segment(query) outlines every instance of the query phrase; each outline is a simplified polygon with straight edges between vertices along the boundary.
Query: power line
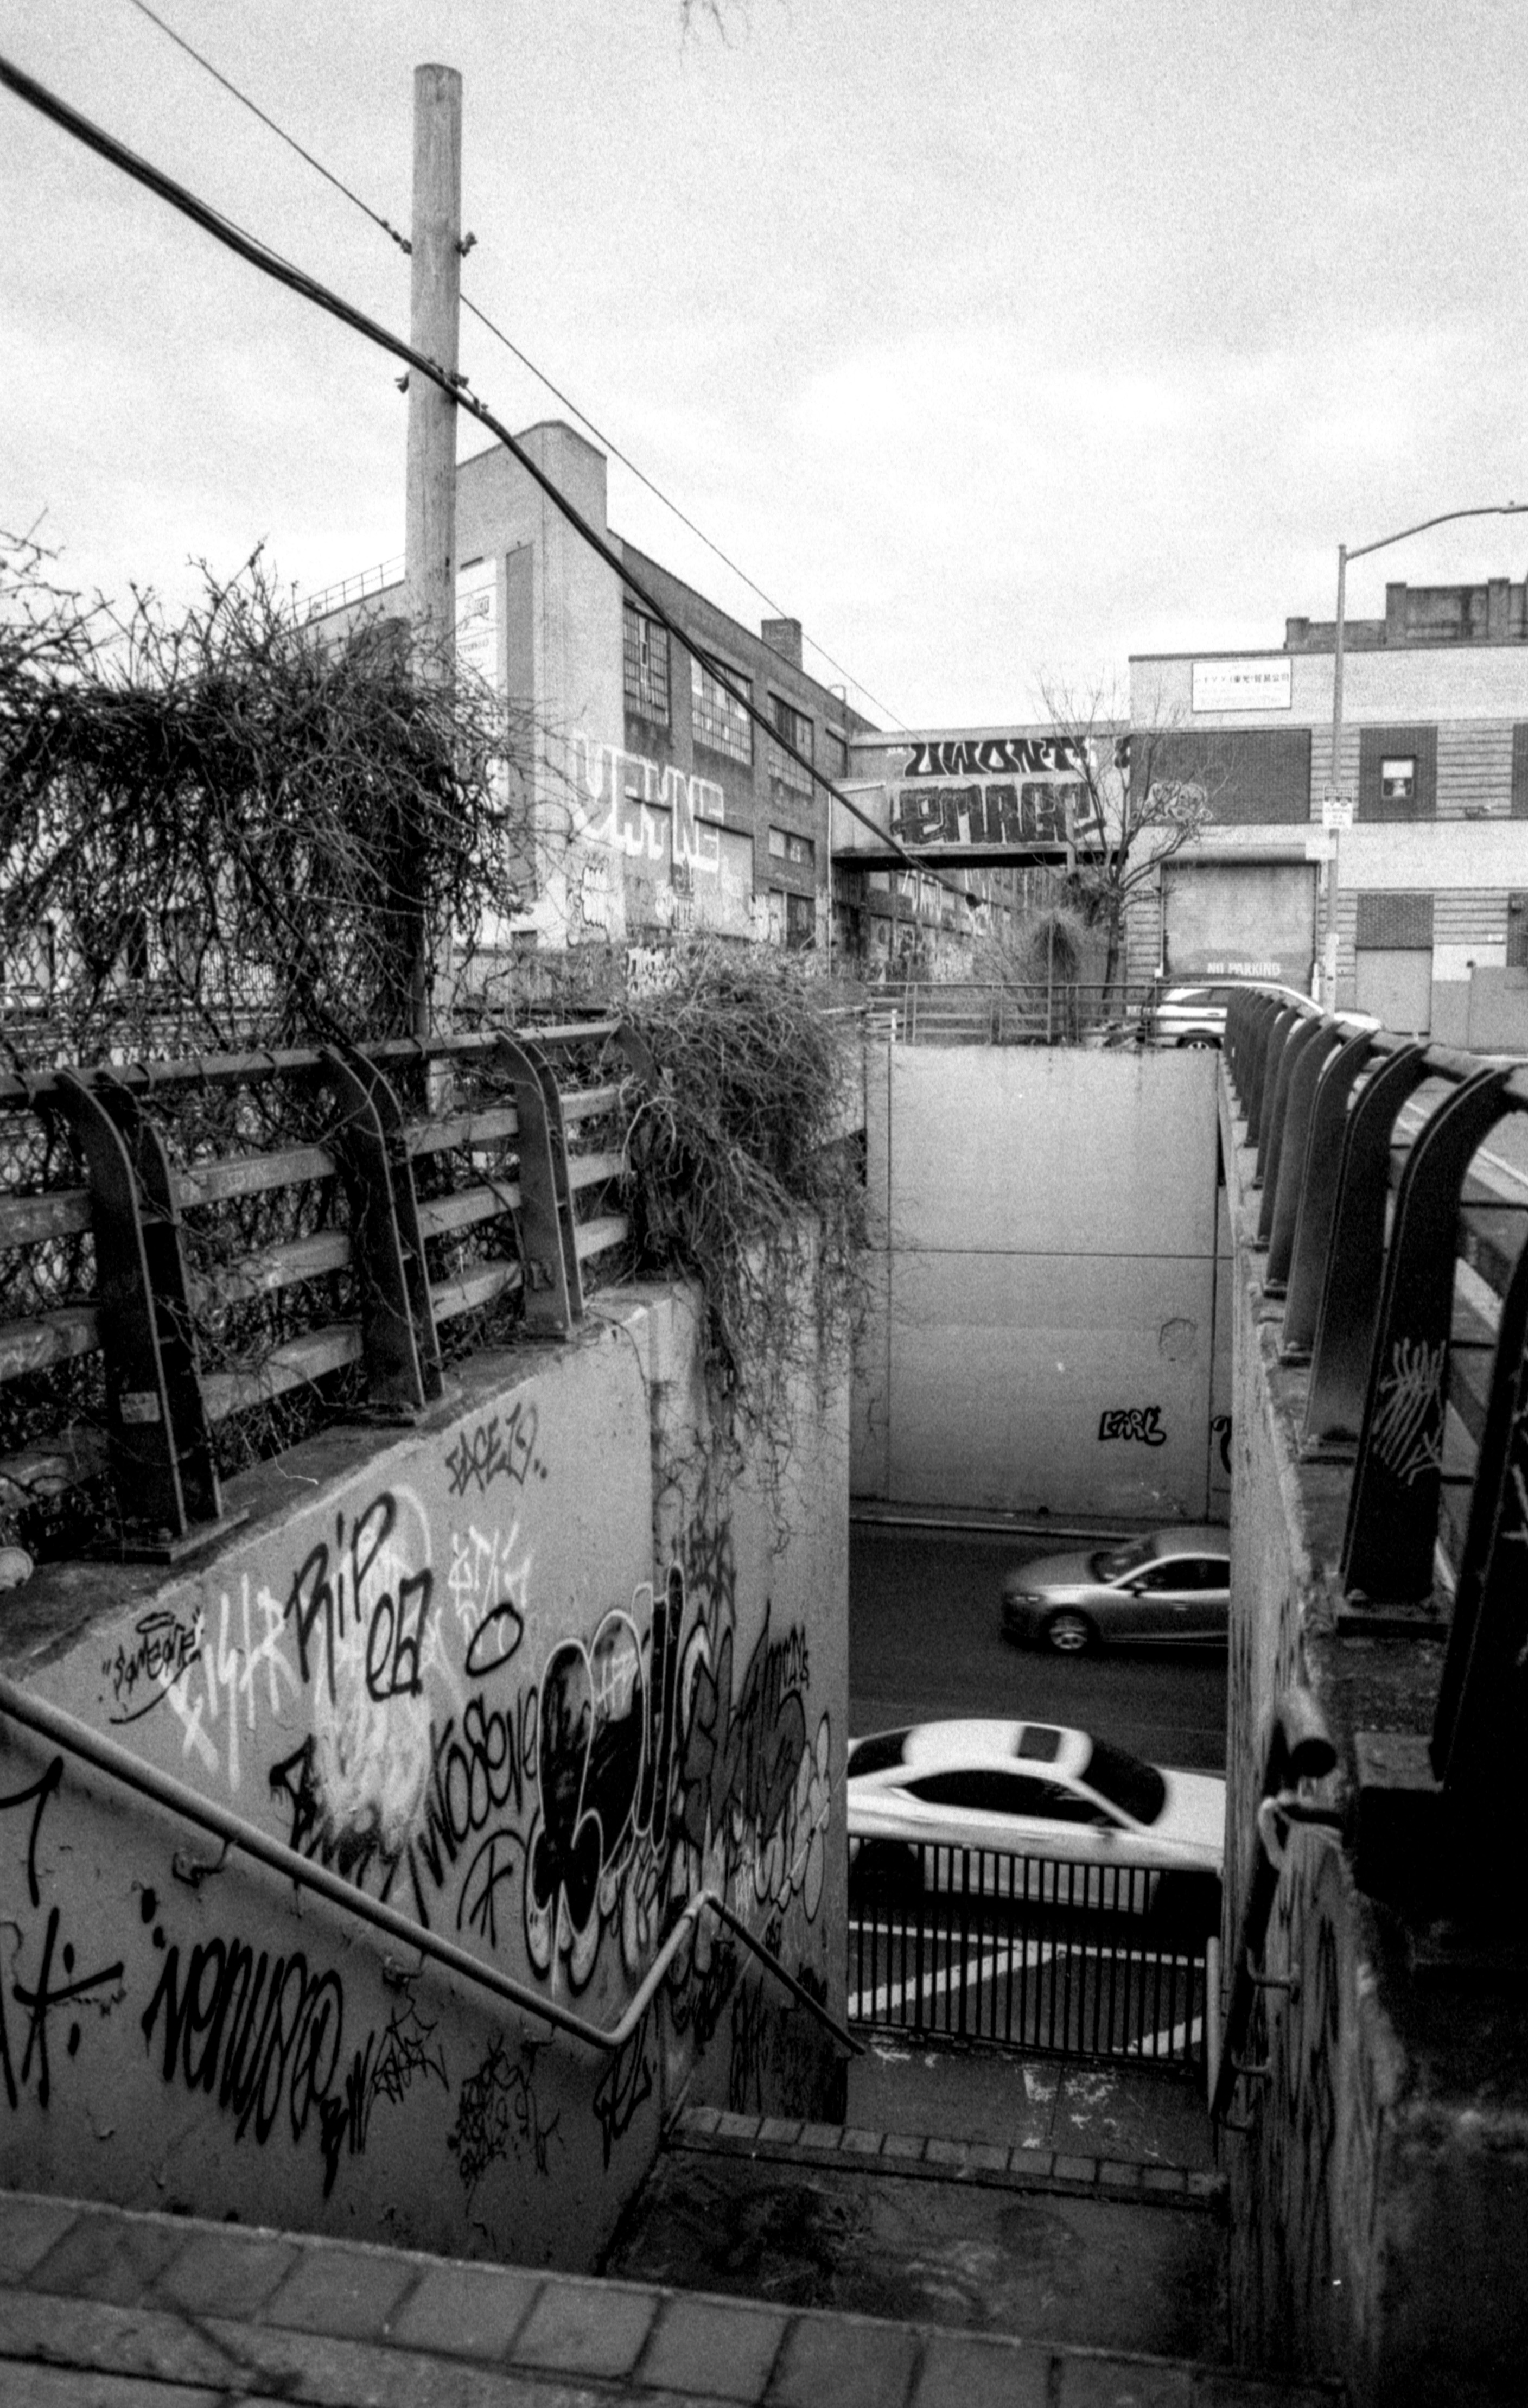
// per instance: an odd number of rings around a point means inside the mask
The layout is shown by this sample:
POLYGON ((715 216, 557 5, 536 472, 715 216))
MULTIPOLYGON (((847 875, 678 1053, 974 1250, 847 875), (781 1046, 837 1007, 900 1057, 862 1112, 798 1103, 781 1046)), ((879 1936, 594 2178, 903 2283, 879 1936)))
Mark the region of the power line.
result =
MULTIPOLYGON (((510 338, 464 292, 462 304, 606 449, 778 618, 790 615, 738 564, 645 473, 616 442, 510 338)), ((128 0, 131 5, 393 240, 407 254, 412 246, 391 223, 308 150, 143 0, 128 0)), ((898 730, 907 734, 906 724, 814 637, 806 638, 813 650, 863 695, 898 730)))
POLYGON ((389 236, 407 255, 411 251, 411 242, 307 150, 143 0, 129 0, 129 4, 207 73, 216 82, 389 236))
MULTIPOLYGON (((507 427, 469 391, 464 379, 452 378, 433 360, 305 271, 293 265, 171 177, 137 154, 4 57, 0 57, 0 83, 90 150, 152 192, 248 263, 425 377, 496 437, 564 519, 679 647, 712 675, 726 682, 727 668, 687 633, 568 499, 507 427)), ((730 688, 748 718, 829 797, 877 836, 907 868, 964 901, 966 895, 909 854, 898 839, 840 792, 749 697, 730 688)))

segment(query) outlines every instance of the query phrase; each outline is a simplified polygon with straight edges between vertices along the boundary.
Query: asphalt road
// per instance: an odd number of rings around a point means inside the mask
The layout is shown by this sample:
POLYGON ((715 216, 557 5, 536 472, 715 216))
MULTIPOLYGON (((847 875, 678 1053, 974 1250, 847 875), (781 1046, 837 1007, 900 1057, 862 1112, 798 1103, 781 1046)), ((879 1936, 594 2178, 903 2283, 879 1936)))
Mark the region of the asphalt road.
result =
POLYGON ((1005 1567, 1053 1551, 1063 1542, 944 1531, 912 1531, 855 1523, 850 1545, 850 1737, 921 1720, 971 1715, 1012 1715, 1080 1727, 1160 1764, 1217 1772, 1225 1768, 1226 1664, 1223 1651, 1118 1649, 1098 1656, 1064 1657, 1013 1645, 1001 1635, 998 1598, 1005 1567))

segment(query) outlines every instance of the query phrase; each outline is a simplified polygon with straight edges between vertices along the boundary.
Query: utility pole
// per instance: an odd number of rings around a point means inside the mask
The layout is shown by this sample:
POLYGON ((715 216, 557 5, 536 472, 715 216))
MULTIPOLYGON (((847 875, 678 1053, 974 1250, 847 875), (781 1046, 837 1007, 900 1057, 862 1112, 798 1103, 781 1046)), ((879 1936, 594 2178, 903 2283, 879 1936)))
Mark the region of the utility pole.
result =
MULTIPOLYGON (((454 380, 458 366, 461 249, 462 78, 458 71, 436 64, 415 68, 414 92, 410 344, 454 380)), ((417 373, 408 380, 405 574, 415 675, 450 683, 455 618, 456 541, 455 538, 456 408, 454 398, 417 373)), ((422 1039, 430 1035, 432 974, 420 864, 405 865, 406 891, 418 900, 408 938, 408 994, 412 1034, 422 1039)))
MULTIPOLYGON (((411 260, 410 344, 454 380, 458 366, 461 249, 462 78, 453 68, 427 64, 415 69, 411 260)), ((455 402, 432 382, 415 375, 408 384, 406 544, 407 603, 420 658, 434 654, 442 666, 449 665, 455 609, 455 402)))

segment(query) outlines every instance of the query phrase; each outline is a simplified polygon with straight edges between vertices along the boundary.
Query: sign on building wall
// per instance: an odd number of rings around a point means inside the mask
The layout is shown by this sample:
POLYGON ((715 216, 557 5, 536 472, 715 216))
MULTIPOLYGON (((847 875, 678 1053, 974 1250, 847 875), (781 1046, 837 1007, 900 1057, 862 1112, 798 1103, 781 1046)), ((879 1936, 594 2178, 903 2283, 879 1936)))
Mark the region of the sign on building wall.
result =
POLYGON ((1292 708, 1292 663, 1289 657, 1280 655, 1259 659, 1244 658, 1196 660, 1192 665, 1192 708, 1194 712, 1262 711, 1292 708))
POLYGON ((488 682, 497 685, 499 674, 499 624, 497 566, 493 559, 485 559, 459 571, 456 581, 455 636, 457 658, 460 666, 488 682))

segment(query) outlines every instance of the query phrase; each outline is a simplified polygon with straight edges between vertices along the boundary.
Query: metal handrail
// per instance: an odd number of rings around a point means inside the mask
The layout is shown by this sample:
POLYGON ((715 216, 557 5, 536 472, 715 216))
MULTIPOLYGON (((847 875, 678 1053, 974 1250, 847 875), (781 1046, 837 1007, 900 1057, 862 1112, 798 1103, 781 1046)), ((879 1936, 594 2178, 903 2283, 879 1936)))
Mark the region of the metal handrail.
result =
POLYGON ((707 1909, 715 1914, 835 2039, 852 2055, 864 2049, 713 1891, 703 1890, 689 1901, 617 2023, 607 2030, 529 1988, 328 1870, 100 1734, 66 1712, 0 1675, 0 1712, 107 1775, 205 1829, 238 1850, 510 2003, 603 2053, 615 2053, 632 2037, 693 1925, 707 1909))
MULTIPOLYGON (((1279 1696, 1269 1735, 1257 1816, 1258 1850, 1239 1922, 1230 1998, 1221 2036, 1211 2052, 1210 2114, 1213 2124, 1225 2124, 1235 2083, 1248 2069, 1240 2060, 1260 1987, 1268 1986, 1259 1972, 1282 1860, 1276 1853, 1267 1826, 1270 1813, 1333 1832, 1340 1829, 1341 1818, 1335 1810, 1311 1804, 1299 1795, 1297 1784, 1328 1777, 1336 1768, 1336 1752, 1319 1704, 1309 1690, 1295 1684, 1279 1696)), ((1207 1995, 1207 2011, 1215 2003, 1207 1995)))

